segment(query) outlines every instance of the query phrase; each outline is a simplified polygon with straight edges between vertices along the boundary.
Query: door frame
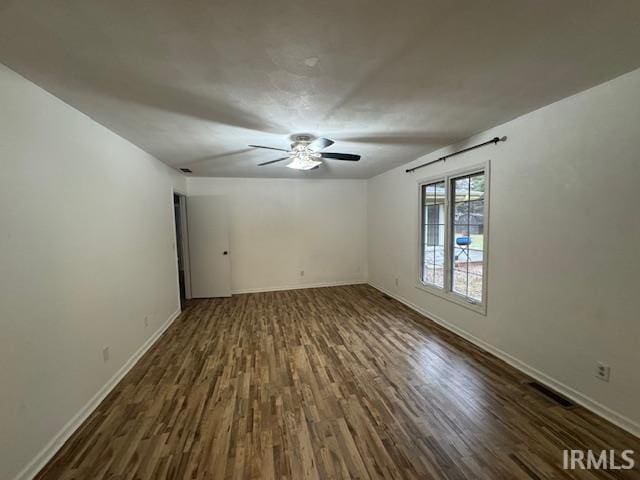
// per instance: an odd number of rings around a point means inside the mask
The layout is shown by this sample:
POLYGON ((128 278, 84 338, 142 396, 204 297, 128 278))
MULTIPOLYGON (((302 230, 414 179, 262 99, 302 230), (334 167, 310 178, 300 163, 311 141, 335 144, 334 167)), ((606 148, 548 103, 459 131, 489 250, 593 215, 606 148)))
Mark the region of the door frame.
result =
POLYGON ((189 256, 189 245, 187 213, 187 207, 186 203, 187 193, 172 186, 171 193, 171 199, 172 215, 175 216, 174 203, 174 195, 179 197, 180 218, 181 252, 178 252, 177 237, 175 217, 173 220, 174 250, 176 258, 176 274, 178 293, 180 293, 178 255, 181 255, 184 272, 185 292, 185 299, 192 299, 191 290, 190 259, 189 256))

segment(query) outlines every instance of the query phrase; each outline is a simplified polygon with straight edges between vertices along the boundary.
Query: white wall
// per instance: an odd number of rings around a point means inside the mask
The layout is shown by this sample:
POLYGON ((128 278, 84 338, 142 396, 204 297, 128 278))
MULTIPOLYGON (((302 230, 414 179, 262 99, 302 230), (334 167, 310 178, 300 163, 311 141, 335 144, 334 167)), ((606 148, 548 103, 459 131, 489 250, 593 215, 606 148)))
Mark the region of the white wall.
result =
POLYGON ((448 148, 376 177, 368 181, 368 265, 370 282, 401 298, 504 357, 541 378, 631 430, 640 433, 640 319, 639 310, 640 274, 640 222, 639 209, 640 179, 640 69, 519 118, 469 140, 464 146, 507 134, 508 142, 476 150, 407 175, 405 169, 454 150, 448 148), (491 159, 491 198, 487 317, 416 288, 418 196, 417 180, 485 161, 491 159), (598 360, 612 365, 609 384, 594 378, 598 360))
POLYGON ((150 337, 175 313, 179 306, 172 206, 172 185, 185 190, 184 178, 144 152, 11 71, 0 65, 0 256, 0 479, 13 479, 31 460, 44 461, 38 454, 150 337), (111 359, 103 363, 102 348, 110 345, 111 359), (149 315, 149 328, 144 326, 144 315, 149 315))
POLYGON ((188 195, 225 194, 229 199, 229 218, 232 288, 234 292, 242 292, 327 284, 363 282, 366 278, 366 182, 361 180, 245 179, 235 178, 188 178, 188 195))
MULTIPOLYGON (((640 324, 636 302, 640 281, 638 195, 640 180, 640 70, 515 120, 470 140, 469 144, 497 135, 508 135, 508 142, 476 151, 410 175, 401 167, 366 182, 357 180, 198 179, 187 181, 157 160, 0 65, 0 226, 0 478, 13 479, 36 456, 178 309, 171 187, 193 194, 229 194, 233 290, 244 291, 361 281, 367 277, 367 249, 370 281, 513 362, 555 384, 631 430, 640 431, 640 324), (417 179, 488 159, 492 161, 489 284, 488 312, 486 317, 415 288, 417 225, 417 179), (605 384, 594 377, 597 360, 612 365, 611 381, 605 384), (111 346, 111 360, 102 362, 102 347, 111 346), (144 315, 150 317, 150 327, 144 328, 144 315)), ((415 162, 437 157, 442 151, 415 162)))

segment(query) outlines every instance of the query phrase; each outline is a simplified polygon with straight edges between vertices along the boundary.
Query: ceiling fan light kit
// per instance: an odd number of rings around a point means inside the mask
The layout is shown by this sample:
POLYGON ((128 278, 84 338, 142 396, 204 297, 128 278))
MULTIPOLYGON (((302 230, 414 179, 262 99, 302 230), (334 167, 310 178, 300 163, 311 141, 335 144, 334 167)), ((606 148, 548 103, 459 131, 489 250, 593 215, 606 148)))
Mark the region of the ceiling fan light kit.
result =
POLYGON ((297 170, 309 170, 318 166, 322 163, 319 159, 321 158, 321 154, 309 148, 308 144, 304 144, 292 144, 292 152, 289 158, 293 161, 285 166, 297 170))
POLYGON ((286 165, 287 169, 288 168, 299 170, 309 170, 319 166, 322 162, 310 159, 309 157, 304 158, 298 157, 294 157, 292 162, 286 165))
POLYGON ((361 158, 359 155, 328 152, 322 152, 318 151, 333 145, 334 141, 324 138, 316 138, 306 135, 294 135, 290 138, 293 142, 290 150, 286 150, 277 148, 255 145, 248 145, 254 148, 262 148, 272 150, 277 150, 286 152, 289 156, 278 159, 260 163, 259 167, 286 160, 292 160, 285 167, 298 170, 309 170, 317 168, 322 164, 322 159, 327 159, 353 161, 357 161, 361 158))

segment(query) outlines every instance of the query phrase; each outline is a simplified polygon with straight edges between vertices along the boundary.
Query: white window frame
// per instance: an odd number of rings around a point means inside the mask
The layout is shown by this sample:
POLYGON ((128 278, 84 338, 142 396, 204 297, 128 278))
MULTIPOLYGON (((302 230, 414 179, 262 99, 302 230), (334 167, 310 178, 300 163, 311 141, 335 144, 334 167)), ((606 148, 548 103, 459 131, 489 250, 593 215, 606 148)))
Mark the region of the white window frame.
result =
POLYGON ((419 202, 418 215, 418 248, 417 273, 416 277, 417 283, 416 288, 457 304, 486 316, 487 306, 487 297, 490 221, 489 217, 490 207, 490 161, 487 162, 447 172, 442 175, 418 179, 418 198, 419 202), (452 238, 452 220, 453 210, 451 204, 451 198, 452 194, 451 185, 453 179, 484 172, 485 178, 484 207, 483 269, 482 301, 478 302, 452 291, 452 257, 453 253, 452 238), (423 186, 439 182, 445 182, 445 205, 444 264, 444 289, 422 281, 423 269, 424 230, 423 221, 424 200, 422 194, 423 186))

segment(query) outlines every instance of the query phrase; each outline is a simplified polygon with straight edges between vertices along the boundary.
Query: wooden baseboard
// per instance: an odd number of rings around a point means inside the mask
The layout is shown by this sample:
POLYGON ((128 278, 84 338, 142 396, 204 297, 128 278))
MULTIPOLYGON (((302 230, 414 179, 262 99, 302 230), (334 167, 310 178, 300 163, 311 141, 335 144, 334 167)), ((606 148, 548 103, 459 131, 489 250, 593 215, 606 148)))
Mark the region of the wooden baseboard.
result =
POLYGON ((487 352, 502 360, 518 370, 575 402, 588 410, 630 433, 640 438, 640 424, 617 412, 576 390, 566 385, 543 372, 529 365, 515 357, 465 331, 436 315, 398 295, 372 282, 367 282, 371 286, 395 299, 441 326, 470 342, 487 352))

